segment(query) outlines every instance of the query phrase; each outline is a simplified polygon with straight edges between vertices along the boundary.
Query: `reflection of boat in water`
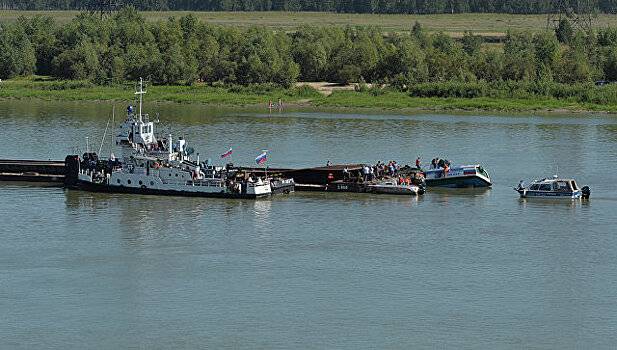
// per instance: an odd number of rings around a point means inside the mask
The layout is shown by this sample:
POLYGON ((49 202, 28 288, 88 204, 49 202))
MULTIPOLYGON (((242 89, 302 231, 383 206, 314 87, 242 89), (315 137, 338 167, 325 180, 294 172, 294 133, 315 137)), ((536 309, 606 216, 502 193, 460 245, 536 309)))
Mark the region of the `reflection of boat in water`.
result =
POLYGON ((445 168, 430 169, 425 171, 425 179, 427 187, 469 188, 491 187, 492 183, 489 175, 481 165, 466 165, 464 166, 455 166, 451 168, 445 168))
POLYGON ((524 186, 523 181, 514 189, 519 193, 522 198, 546 198, 569 199, 589 198, 591 193, 591 192, 588 186, 580 188, 574 179, 562 179, 555 175, 554 177, 549 179, 547 178, 534 181, 528 186, 524 186))
POLYGON ((424 188, 416 185, 410 184, 398 184, 394 181, 385 181, 380 183, 368 185, 368 190, 373 193, 382 194, 410 195, 418 195, 424 193, 424 188))

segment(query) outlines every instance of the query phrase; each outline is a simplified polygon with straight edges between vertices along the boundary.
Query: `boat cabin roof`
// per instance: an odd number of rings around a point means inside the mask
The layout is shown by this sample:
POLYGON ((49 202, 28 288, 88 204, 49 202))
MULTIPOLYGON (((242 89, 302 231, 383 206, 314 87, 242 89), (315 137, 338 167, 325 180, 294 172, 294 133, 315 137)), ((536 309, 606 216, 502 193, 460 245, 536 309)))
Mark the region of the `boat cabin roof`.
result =
POLYGON ((575 183, 575 180, 570 178, 558 178, 552 177, 554 178, 546 178, 539 180, 535 180, 531 183, 536 184, 541 184, 557 182, 570 182, 574 181, 575 183))
MULTIPOLYGON (((476 169, 480 167, 480 165, 454 165, 449 168, 450 170, 471 169, 476 169)), ((443 171, 443 168, 439 168, 435 169, 427 169, 426 172, 439 172, 443 171)))

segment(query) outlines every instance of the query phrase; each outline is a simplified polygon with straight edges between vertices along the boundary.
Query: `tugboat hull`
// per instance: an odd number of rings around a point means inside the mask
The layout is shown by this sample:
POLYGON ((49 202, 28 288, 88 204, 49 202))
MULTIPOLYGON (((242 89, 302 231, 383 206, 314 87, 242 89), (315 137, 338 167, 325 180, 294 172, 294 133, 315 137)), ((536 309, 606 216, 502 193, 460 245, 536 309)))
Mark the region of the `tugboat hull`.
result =
POLYGON ((248 199, 254 199, 268 197, 271 193, 256 195, 258 194, 245 194, 231 193, 223 191, 219 192, 199 192, 176 190, 167 190, 142 187, 112 186, 104 184, 98 184, 85 181, 79 181, 67 188, 91 192, 106 193, 138 194, 143 195, 155 195, 192 197, 215 198, 248 199))

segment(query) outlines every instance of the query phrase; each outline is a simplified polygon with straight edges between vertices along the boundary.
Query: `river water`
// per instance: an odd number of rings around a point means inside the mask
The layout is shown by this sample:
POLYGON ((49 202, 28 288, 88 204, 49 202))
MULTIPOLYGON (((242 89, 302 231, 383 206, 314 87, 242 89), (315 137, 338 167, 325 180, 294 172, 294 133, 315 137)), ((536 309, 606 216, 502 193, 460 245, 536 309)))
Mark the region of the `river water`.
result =
MULTIPOLYGON (((601 115, 515 116, 418 114, 410 115, 346 114, 292 111, 270 115, 252 111, 214 109, 202 106, 164 104, 149 106, 160 113, 160 129, 185 136, 203 158, 214 158, 233 146, 233 162, 250 165, 262 149, 270 149, 270 166, 313 166, 327 163, 389 161, 412 163, 419 154, 425 162, 437 156, 459 163, 482 163, 489 171, 495 184, 489 191, 450 190, 432 191, 420 198, 342 194, 298 193, 270 200, 248 201, 96 194, 21 184, 0 184, 0 349, 67 348, 110 349, 126 348, 299 349, 417 348, 498 349, 612 348, 617 342, 617 177, 614 168, 617 151, 617 117, 601 115), (519 180, 550 176, 558 170, 561 176, 571 176, 593 189, 590 202, 521 201, 512 188, 519 180)), ((67 153, 85 149, 85 136, 97 150, 112 108, 107 104, 0 101, 0 158, 63 159, 67 153)), ((102 153, 109 154, 109 141, 105 140, 102 153)))

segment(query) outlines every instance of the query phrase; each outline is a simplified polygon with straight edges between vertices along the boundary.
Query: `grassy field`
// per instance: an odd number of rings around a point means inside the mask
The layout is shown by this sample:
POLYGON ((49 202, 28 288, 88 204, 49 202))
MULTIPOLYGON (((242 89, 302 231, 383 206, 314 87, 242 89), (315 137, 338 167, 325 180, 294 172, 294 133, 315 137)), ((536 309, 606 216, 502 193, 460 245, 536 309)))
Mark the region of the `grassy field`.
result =
MULTIPOLYGON (((410 97, 407 93, 387 91, 377 94, 369 92, 361 92, 337 90, 326 96, 311 88, 299 87, 290 89, 243 87, 215 87, 198 84, 193 86, 153 86, 148 89, 148 100, 160 102, 195 103, 236 107, 253 107, 266 109, 269 101, 277 102, 279 98, 289 107, 319 109, 337 108, 343 110, 363 109, 408 111, 421 110, 441 111, 450 110, 517 112, 528 112, 535 111, 546 112, 557 111, 586 112, 590 111, 603 112, 617 112, 617 104, 596 104, 550 98, 513 99, 507 98, 432 98, 410 97)), ((132 96, 133 86, 129 84, 113 86, 98 86, 82 81, 57 81, 38 77, 36 78, 8 80, 0 82, 0 99, 32 99, 78 101, 108 101, 127 102, 132 96)))
MULTIPOLYGON (((547 27, 547 15, 478 14, 399 15, 363 14, 341 14, 333 13, 297 12, 194 12, 178 11, 176 12, 143 12, 148 20, 161 20, 173 16, 181 16, 192 13, 204 21, 211 23, 229 26, 251 26, 255 25, 292 30, 302 25, 370 26, 381 27, 384 31, 397 32, 409 30, 415 21, 419 21, 430 31, 443 31, 457 36, 468 30, 487 36, 500 36, 509 29, 520 29, 541 30, 547 27)), ((0 22, 9 22, 14 21, 20 16, 49 15, 55 18, 59 23, 67 22, 80 12, 74 11, 5 11, 0 11, 0 22)), ((600 14, 595 22, 596 27, 617 26, 617 15, 600 14)))

